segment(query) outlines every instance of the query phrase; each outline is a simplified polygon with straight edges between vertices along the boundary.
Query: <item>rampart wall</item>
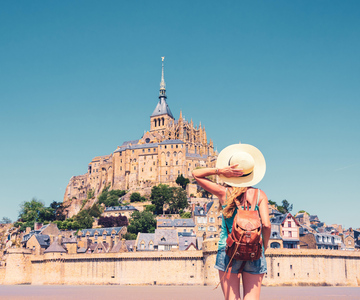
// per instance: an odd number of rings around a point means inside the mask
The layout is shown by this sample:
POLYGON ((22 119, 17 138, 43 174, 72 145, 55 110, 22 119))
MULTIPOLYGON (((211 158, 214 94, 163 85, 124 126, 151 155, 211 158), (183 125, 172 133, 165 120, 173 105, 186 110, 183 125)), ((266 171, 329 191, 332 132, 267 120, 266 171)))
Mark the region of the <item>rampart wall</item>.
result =
MULTIPOLYGON (((204 244, 203 251, 149 252, 114 253, 61 255, 57 253, 48 253, 44 255, 33 256, 24 249, 10 249, 7 260, 6 270, 0 268, 0 284, 66 284, 77 285, 96 284, 141 285, 216 285, 218 281, 218 271, 214 268, 217 243, 217 239, 208 239, 204 244)), ((264 285, 337 285, 360 286, 360 252, 354 252, 330 250, 284 249, 269 249, 266 255, 268 270, 263 282, 264 285)))

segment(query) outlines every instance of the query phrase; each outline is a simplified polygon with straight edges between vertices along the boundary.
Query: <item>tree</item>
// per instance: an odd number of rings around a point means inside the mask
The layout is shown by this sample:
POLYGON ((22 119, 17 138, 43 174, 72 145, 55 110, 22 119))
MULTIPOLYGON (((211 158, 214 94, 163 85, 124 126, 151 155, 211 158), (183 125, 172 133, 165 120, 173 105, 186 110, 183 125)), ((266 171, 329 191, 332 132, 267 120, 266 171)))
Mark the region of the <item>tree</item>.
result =
MULTIPOLYGON (((74 221, 75 221, 79 224, 79 228, 78 229, 92 228, 93 221, 93 217, 90 215, 88 210, 82 210, 75 216, 74 217, 74 221)), ((64 221, 65 223, 68 219, 64 221)))
POLYGON ((277 203, 276 202, 269 199, 268 202, 270 205, 275 205, 275 207, 277 207, 277 203))
POLYGON ((98 198, 98 202, 99 204, 104 203, 106 207, 114 206, 118 206, 119 204, 119 198, 125 195, 126 193, 126 191, 122 190, 113 190, 109 191, 110 185, 109 185, 105 187, 102 192, 98 198))
POLYGON ((300 213, 305 213, 310 216, 310 214, 304 210, 302 210, 298 211, 298 215, 300 213))
POLYGON ((104 227, 117 227, 128 226, 128 220, 126 216, 121 216, 113 217, 115 216, 111 216, 109 217, 100 217, 98 220, 98 225, 100 225, 104 227))
POLYGON ((143 202, 147 199, 139 194, 141 193, 135 192, 131 194, 130 198, 130 202, 143 202))
POLYGON ((127 232, 127 233, 123 235, 123 238, 126 240, 136 240, 137 236, 137 234, 127 232))
POLYGON ((281 206, 277 206, 278 211, 284 214, 287 213, 288 213, 293 209, 293 205, 291 204, 286 200, 286 199, 282 201, 282 205, 281 206))
POLYGON ((1 221, 0 222, 2 224, 8 224, 12 223, 11 219, 6 217, 3 217, 1 221))
POLYGON ((158 186, 154 186, 151 191, 151 195, 150 197, 151 201, 155 206, 155 214, 162 214, 163 212, 163 207, 165 203, 169 203, 171 198, 173 194, 172 190, 168 185, 160 184, 158 186))
POLYGON ((191 212, 182 212, 181 214, 180 212, 180 217, 183 218, 187 219, 190 218, 191 218, 191 212))
POLYGON ((153 233, 155 232, 156 224, 156 220, 154 216, 151 212, 147 211, 141 211, 143 212, 135 211, 132 215, 131 219, 130 220, 130 224, 126 230, 130 233, 137 234, 138 232, 145 233, 153 233))
POLYGON ((188 203, 187 196, 185 190, 179 187, 179 188, 173 187, 175 188, 171 188, 173 194, 168 203, 169 205, 170 214, 171 213, 178 213, 180 209, 183 209, 188 207, 188 203))
POLYGON ((182 174, 178 176, 176 180, 176 183, 179 185, 184 189, 186 189, 186 185, 190 182, 188 178, 185 178, 182 174))

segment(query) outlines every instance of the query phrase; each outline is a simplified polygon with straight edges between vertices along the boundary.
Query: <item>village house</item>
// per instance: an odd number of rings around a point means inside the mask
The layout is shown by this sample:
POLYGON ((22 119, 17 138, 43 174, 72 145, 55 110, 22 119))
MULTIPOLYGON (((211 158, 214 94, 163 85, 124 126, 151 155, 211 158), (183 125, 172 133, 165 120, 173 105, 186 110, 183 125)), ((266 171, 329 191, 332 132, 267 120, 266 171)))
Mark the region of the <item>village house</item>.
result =
POLYGON ((94 244, 101 242, 104 242, 108 244, 112 247, 120 240, 121 240, 123 235, 127 233, 127 227, 123 226, 123 227, 98 228, 92 229, 84 229, 79 231, 77 235, 78 237, 78 245, 80 248, 84 248, 86 244, 89 240, 94 244))
MULTIPOLYGON (((283 248, 299 248, 299 229, 300 225, 292 215, 290 212, 285 214, 279 215, 270 219, 271 225, 272 223, 272 228, 276 234, 274 237, 278 238, 279 233, 283 242, 282 244, 283 248)), ((282 245, 279 243, 279 248, 282 245)), ((275 240, 274 243, 278 243, 275 240)))
POLYGON ((179 250, 179 242, 178 233, 176 229, 156 229, 154 233, 138 233, 138 235, 135 243, 136 245, 136 251, 174 251, 179 250))
POLYGON ((204 236, 208 238, 216 237, 220 236, 222 220, 222 214, 219 208, 219 200, 215 199, 214 201, 208 202, 203 206, 197 206, 193 205, 193 216, 195 223, 195 231, 197 236, 204 236))
POLYGON ((305 234, 301 234, 300 237, 300 248, 303 249, 321 249, 336 250, 340 250, 341 248, 341 237, 335 235, 320 233, 309 233, 305 234))
POLYGON ((176 229, 177 232, 195 232, 195 224, 193 219, 192 218, 186 219, 181 219, 183 218, 179 219, 158 219, 157 222, 157 228, 160 229, 176 229))

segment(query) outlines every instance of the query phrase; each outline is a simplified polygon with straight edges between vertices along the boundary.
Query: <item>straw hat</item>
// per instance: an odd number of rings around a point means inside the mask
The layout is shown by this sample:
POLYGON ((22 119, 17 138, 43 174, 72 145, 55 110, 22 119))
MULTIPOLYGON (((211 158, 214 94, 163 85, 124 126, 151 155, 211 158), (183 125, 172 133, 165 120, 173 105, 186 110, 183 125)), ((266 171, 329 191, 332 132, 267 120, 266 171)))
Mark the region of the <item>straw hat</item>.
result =
POLYGON ((251 145, 247 144, 234 144, 227 147, 221 151, 217 159, 216 168, 222 168, 237 164, 236 169, 243 169, 244 175, 240 177, 226 177, 222 175, 219 176, 225 183, 231 186, 238 187, 249 187, 255 185, 261 181, 265 174, 266 169, 266 165, 264 157, 260 151, 255 147, 251 145))

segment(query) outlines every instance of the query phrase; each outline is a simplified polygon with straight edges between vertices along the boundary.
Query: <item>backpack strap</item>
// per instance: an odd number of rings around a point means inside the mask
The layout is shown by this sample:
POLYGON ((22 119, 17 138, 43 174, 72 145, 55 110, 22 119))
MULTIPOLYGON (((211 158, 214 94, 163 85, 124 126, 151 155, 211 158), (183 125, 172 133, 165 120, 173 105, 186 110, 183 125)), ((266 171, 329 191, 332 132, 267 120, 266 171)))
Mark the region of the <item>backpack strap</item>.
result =
POLYGON ((262 190, 259 189, 257 190, 258 194, 256 205, 258 206, 260 197, 260 191, 262 190))

